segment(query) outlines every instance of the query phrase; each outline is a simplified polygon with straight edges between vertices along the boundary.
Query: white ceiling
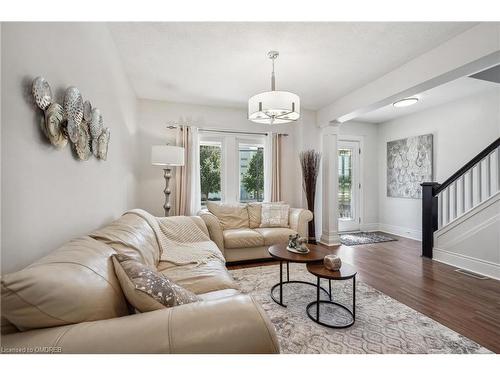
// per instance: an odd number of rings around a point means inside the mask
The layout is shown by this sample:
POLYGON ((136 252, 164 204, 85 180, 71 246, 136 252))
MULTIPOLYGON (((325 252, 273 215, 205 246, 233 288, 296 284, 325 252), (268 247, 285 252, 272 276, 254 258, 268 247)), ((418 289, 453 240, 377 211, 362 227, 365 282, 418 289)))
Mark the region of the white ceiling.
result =
POLYGON ((269 90, 271 65, 266 55, 269 50, 276 49, 281 53, 276 65, 277 89, 292 91, 301 97, 302 107, 315 110, 331 103, 338 98, 375 79, 471 27, 475 23, 438 23, 422 22, 400 23, 277 23, 110 23, 109 27, 135 91, 139 98, 231 107, 245 107, 249 97, 259 92, 269 90))
POLYGON ((500 88, 499 84, 488 81, 467 77, 463 77, 458 79, 436 87, 421 93, 413 96, 419 98, 418 102, 411 106, 397 108, 390 104, 356 118, 356 121, 375 123, 381 123, 414 113, 463 98, 469 96, 475 95, 487 90, 496 89, 500 88))

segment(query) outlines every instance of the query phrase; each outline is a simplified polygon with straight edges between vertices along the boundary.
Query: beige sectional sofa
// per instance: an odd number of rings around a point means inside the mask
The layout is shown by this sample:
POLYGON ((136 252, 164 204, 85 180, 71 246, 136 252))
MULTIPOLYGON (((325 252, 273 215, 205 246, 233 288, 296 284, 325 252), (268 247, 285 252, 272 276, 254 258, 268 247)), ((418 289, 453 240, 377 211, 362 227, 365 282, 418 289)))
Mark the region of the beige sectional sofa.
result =
POLYGON ((302 237, 308 237, 308 222, 313 219, 313 214, 308 209, 290 208, 287 227, 261 227, 261 211, 262 203, 251 203, 245 204, 241 203, 233 204, 208 202, 206 210, 199 211, 199 216, 203 219, 207 226, 212 240, 216 243, 225 256, 227 262, 235 262, 248 260, 269 258, 268 249, 270 245, 281 243, 287 243, 289 235, 298 233, 302 237))
MULTIPOLYGON (((22 270, 2 276, 1 286, 2 302, 2 331, 1 344, 3 353, 35 353, 39 352, 72 353, 279 353, 279 347, 274 328, 261 308, 249 295, 240 294, 222 259, 217 259, 198 265, 192 264, 180 266, 160 260, 160 247, 154 232, 147 222, 139 216, 128 213, 101 229, 90 234, 73 240, 22 270), (139 314, 133 313, 124 296, 110 258, 115 253, 125 254, 145 264, 156 268, 178 284, 196 293, 202 301, 139 314)), ((199 217, 191 217, 193 221, 208 235, 207 227, 199 217)))

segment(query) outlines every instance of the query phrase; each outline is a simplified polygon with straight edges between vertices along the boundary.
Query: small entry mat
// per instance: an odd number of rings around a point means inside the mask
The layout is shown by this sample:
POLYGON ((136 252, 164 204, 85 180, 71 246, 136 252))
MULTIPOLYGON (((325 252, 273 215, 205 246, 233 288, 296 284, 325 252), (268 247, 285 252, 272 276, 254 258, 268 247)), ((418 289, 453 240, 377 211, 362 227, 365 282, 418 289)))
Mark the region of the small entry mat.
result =
POLYGON ((357 232, 355 233, 350 233, 340 234, 340 242, 344 245, 348 246, 352 246, 366 244, 378 243, 382 242, 397 241, 397 239, 391 237, 385 234, 377 232, 357 232))

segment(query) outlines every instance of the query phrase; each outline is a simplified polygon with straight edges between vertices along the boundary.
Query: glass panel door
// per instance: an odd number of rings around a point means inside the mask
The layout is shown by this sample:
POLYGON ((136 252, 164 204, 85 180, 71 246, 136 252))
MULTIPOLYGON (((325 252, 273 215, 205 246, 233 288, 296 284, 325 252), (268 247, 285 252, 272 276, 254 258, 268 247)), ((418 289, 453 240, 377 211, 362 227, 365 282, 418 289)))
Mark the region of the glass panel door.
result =
POLYGON ((360 187, 359 182, 359 142, 349 141, 338 141, 338 198, 339 220, 339 231, 350 231, 359 230, 359 191, 360 187))
POLYGON ((338 148, 339 176, 338 197, 339 211, 339 220, 349 220, 353 218, 354 214, 352 208, 352 149, 348 148, 338 148))

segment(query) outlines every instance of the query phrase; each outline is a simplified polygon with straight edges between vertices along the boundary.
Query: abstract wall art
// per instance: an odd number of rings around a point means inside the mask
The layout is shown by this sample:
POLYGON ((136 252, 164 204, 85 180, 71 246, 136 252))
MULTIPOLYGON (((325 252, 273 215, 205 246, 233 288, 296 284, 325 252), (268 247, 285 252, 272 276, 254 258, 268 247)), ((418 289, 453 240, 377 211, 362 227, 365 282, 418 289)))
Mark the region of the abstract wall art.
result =
POLYGON ((422 195, 422 190, 420 184, 423 182, 431 182, 433 175, 432 167, 433 153, 433 134, 424 135, 406 138, 387 142, 387 197, 395 197, 421 199, 422 195))

